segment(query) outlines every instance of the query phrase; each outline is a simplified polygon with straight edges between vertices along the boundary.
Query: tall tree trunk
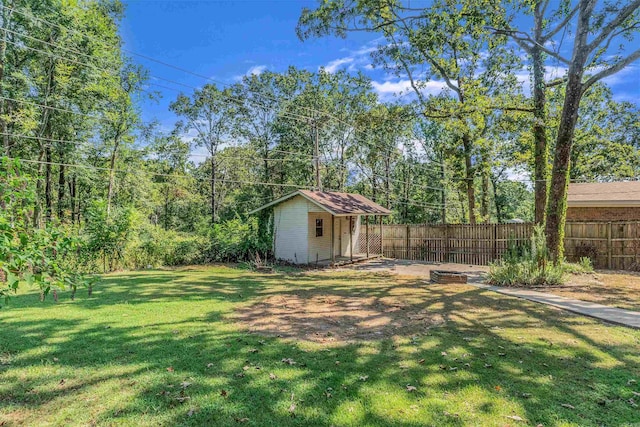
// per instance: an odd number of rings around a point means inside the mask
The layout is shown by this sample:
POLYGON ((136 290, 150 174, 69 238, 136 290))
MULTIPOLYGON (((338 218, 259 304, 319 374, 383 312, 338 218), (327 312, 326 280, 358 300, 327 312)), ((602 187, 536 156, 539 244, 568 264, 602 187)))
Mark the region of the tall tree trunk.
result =
POLYGON ((557 135, 547 210, 546 225, 545 229, 548 249, 553 261, 557 263, 562 259, 564 247, 564 231, 566 216, 566 200, 569 178, 571 153, 575 128, 578 118, 579 106, 583 92, 582 80, 585 66, 589 53, 587 46, 587 39, 589 32, 589 21, 595 2, 585 0, 581 5, 576 31, 573 54, 568 72, 568 79, 565 91, 564 102, 557 135))
POLYGON ((482 223, 490 223, 490 214, 489 205, 490 201, 489 178, 489 170, 488 165, 484 164, 483 163, 481 181, 482 188, 481 211, 482 223))
POLYGON ((444 154, 443 150, 440 150, 439 160, 440 162, 440 177, 441 183, 440 181, 441 189, 441 220, 442 224, 446 224, 446 204, 445 181, 445 172, 444 154))
MULTIPOLYGON (((210 161, 211 167, 211 224, 215 224, 216 220, 216 163, 215 154, 212 154, 210 161)), ((213 153, 213 148, 212 151, 213 153)))
POLYGON ((461 189, 459 189, 457 193, 458 193, 458 197, 460 205, 460 210, 461 214, 460 221, 461 223, 465 221, 466 221, 467 215, 467 214, 464 202, 464 198, 463 193, 461 189))
POLYGON ((533 67, 533 84, 534 122, 533 126, 534 148, 534 172, 535 212, 535 224, 543 224, 545 220, 545 211, 547 200, 548 156, 548 148, 546 130, 547 119, 545 107, 546 101, 544 74, 544 63, 543 52, 535 45, 531 52, 533 67))
POLYGON ((65 167, 63 164, 65 163, 64 150, 62 147, 59 151, 60 159, 59 174, 58 179, 57 214, 59 222, 64 220, 65 196, 65 189, 66 184, 65 173, 65 167))
POLYGON ((38 159, 38 168, 36 184, 36 193, 34 210, 33 221, 33 226, 37 228, 41 226, 40 218, 42 211, 42 206, 41 202, 43 182, 42 177, 44 166, 42 162, 45 157, 45 149, 41 142, 40 152, 38 159))
POLYGON ((76 176, 74 173, 71 178, 68 182, 69 189, 70 203, 70 215, 71 223, 74 224, 76 223, 76 176))
POLYGON ((468 203, 469 219, 469 224, 476 224, 475 213, 475 204, 474 169, 472 163, 472 149, 470 136, 468 134, 464 134, 462 138, 465 161, 465 175, 467 199, 468 203))
POLYGON ((51 172, 52 167, 51 162, 52 162, 51 149, 48 143, 45 148, 45 157, 46 161, 45 168, 45 220, 46 224, 50 224, 52 217, 52 170, 51 172))
POLYGON ((115 178, 115 165, 117 158, 118 150, 120 142, 121 133, 119 130, 114 137, 114 146, 110 156, 109 167, 109 178, 107 196, 107 218, 110 214, 111 206, 114 192, 115 178))
POLYGON ((491 181, 492 186, 494 195, 494 203, 496 211, 496 222, 501 224, 504 220, 502 212, 502 208, 499 202, 498 193, 497 181, 496 177, 492 174, 491 181))

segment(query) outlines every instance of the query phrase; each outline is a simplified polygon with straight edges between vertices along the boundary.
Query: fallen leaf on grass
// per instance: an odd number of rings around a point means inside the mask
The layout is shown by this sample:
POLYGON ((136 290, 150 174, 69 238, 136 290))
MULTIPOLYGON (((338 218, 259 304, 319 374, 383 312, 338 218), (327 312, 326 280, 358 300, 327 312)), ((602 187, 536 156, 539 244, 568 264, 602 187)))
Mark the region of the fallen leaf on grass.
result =
POLYGON ((517 421, 523 421, 523 418, 519 417, 521 416, 514 415, 512 416, 506 416, 507 418, 517 421))
POLYGON ((447 356, 447 352, 446 351, 442 351, 441 354, 443 356, 447 356))
POLYGON ((220 393, 221 396, 225 398, 227 397, 228 393, 226 390, 222 389, 220 393))
POLYGON ((421 359, 417 362, 420 364, 424 364, 425 363, 425 359, 421 359))
POLYGON ((408 392, 412 392, 417 391, 417 388, 416 387, 411 385, 407 385, 406 387, 406 391, 408 392))
POLYGON ((289 410, 290 413, 293 413, 296 409, 296 405, 295 403, 291 403, 291 404, 288 410, 289 410))
POLYGON ((243 417, 245 418, 237 418, 236 416, 235 421, 239 423, 244 423, 250 420, 248 419, 250 418, 243 417))
POLYGON ((195 414, 195 410, 194 408, 190 408, 190 409, 187 414, 189 418, 190 417, 193 416, 194 412, 195 414))
POLYGON ((172 372, 174 372, 174 368, 170 366, 171 367, 166 368, 167 371, 171 373, 172 372))
POLYGON ((561 404, 561 406, 569 409, 575 409, 575 407, 573 405, 565 403, 561 404))
POLYGON ((272 380, 274 380, 278 377, 275 374, 271 373, 270 372, 269 377, 272 380))
POLYGON ((496 391, 501 391, 501 386, 497 385, 494 387, 496 391))
POLYGON ((290 365, 295 365, 296 363, 293 359, 289 358, 284 358, 280 361, 283 363, 290 365))
POLYGON ((207 368, 213 367, 215 365, 213 363, 209 363, 205 366, 207 366, 207 368))
POLYGON ((366 381, 368 379, 368 375, 363 375, 365 376, 360 376, 359 379, 361 381, 366 381))
POLYGON ((192 383, 190 382, 184 381, 180 384, 182 388, 186 388, 190 386, 192 383))
POLYGON ((250 369, 250 366, 246 365, 244 367, 243 365, 243 370, 246 371, 250 369))

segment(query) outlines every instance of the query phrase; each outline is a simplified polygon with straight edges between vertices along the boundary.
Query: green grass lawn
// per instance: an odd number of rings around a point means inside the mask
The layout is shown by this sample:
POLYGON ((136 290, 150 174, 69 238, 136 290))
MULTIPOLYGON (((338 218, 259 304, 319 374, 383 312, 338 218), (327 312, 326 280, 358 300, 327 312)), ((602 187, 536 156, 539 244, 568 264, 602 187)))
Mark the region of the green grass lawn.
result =
POLYGON ((473 425, 616 426, 640 423, 640 332, 466 286, 427 285, 422 281, 362 273, 323 272, 260 274, 237 268, 214 266, 105 275, 90 299, 81 291, 73 302, 63 293, 59 302, 39 302, 37 292, 25 290, 0 311, 0 425, 243 425, 282 426, 297 425, 374 426, 473 425), (326 333, 313 332, 315 322, 329 322, 326 333), (256 332, 269 316, 279 321, 256 332), (309 300, 323 304, 316 314, 309 300), (280 306, 287 314, 273 314, 280 306), (358 311, 358 300, 365 305, 358 311))

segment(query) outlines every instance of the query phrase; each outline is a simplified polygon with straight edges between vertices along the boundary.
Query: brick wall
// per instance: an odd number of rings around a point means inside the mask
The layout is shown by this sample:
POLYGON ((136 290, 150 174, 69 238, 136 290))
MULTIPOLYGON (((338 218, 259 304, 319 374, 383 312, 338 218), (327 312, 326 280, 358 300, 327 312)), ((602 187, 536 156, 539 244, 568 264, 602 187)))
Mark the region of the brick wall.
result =
POLYGON ((569 207, 567 210, 567 221, 613 221, 640 221, 640 207, 569 207))

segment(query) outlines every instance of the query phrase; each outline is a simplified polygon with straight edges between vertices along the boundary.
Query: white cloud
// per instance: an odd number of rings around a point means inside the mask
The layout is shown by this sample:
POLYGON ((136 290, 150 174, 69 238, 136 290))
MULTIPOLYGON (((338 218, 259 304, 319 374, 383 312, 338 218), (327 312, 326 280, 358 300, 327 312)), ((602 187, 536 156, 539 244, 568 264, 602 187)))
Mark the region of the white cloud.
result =
POLYGON ((343 57, 345 58, 340 58, 329 62, 326 66, 324 66, 325 71, 329 73, 334 73, 343 65, 352 63, 355 59, 352 57, 343 57))
POLYGON ((235 81, 241 81, 243 77, 249 77, 253 75, 259 75, 263 73, 263 72, 267 70, 267 65, 255 65, 253 66, 252 66, 247 70, 245 74, 241 75, 237 75, 233 77, 234 82, 235 81))
POLYGON ((265 65, 255 65, 257 66, 252 66, 246 73, 245 75, 248 76, 255 75, 259 75, 264 72, 267 68, 267 66, 265 65))
MULTIPOLYGON (((372 87, 382 100, 388 100, 398 95, 403 95, 413 91, 410 79, 401 79, 403 80, 392 81, 388 80, 383 82, 372 81, 372 87)), ((436 95, 440 94, 448 88, 445 83, 441 81, 434 81, 422 82, 416 83, 424 95, 436 95)))

